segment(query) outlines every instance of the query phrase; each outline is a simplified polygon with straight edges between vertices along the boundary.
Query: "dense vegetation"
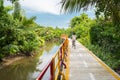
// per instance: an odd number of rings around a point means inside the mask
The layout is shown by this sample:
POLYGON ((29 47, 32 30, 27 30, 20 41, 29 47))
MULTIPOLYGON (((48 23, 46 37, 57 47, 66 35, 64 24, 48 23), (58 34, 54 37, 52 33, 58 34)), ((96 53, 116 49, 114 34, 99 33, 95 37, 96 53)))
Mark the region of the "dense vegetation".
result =
POLYGON ((109 65, 111 68, 116 69, 120 67, 120 36, 119 32, 118 27, 116 27, 113 23, 109 21, 105 22, 104 18, 95 19, 93 20, 91 19, 84 13, 79 16, 73 18, 70 23, 70 28, 67 29, 67 33, 68 33, 70 37, 74 32, 77 36, 78 41, 79 41, 91 50, 100 58, 104 61, 105 61, 105 63, 109 65))
POLYGON ((105 24, 103 20, 102 22, 98 21, 101 23, 97 23, 91 27, 90 31, 91 45, 92 43, 91 48, 88 44, 88 47, 93 51, 95 51, 93 52, 104 61, 105 61, 106 65, 107 64, 114 69, 116 69, 120 67, 120 36, 118 28, 117 28, 110 22, 106 22, 105 24))
POLYGON ((120 68, 120 29, 120 1, 118 0, 90 0, 92 1, 86 0, 61 0, 62 8, 64 12, 70 12, 68 13, 75 12, 79 12, 81 10, 88 10, 90 6, 91 7, 95 7, 95 11, 96 17, 98 19, 92 20, 87 17, 87 15, 83 14, 80 16, 76 17, 71 20, 70 25, 71 28, 68 29, 69 35, 71 35, 71 33, 76 33, 77 36, 79 41, 86 46, 91 50, 100 58, 107 64, 111 67, 111 68, 116 69, 120 68))
POLYGON ((27 18, 26 16, 22 14, 22 11, 19 3, 18 0, 9 0, 12 2, 13 6, 9 6, 5 7, 4 4, 4 0, 0 0, 0 59, 1 61, 3 57, 8 56, 22 54, 29 56, 30 55, 40 48, 40 46, 44 45, 44 42, 60 38, 61 33, 62 35, 63 30, 58 28, 46 27, 41 26, 35 23, 35 21, 36 17, 27 18), (10 11, 12 12, 9 12, 10 11))

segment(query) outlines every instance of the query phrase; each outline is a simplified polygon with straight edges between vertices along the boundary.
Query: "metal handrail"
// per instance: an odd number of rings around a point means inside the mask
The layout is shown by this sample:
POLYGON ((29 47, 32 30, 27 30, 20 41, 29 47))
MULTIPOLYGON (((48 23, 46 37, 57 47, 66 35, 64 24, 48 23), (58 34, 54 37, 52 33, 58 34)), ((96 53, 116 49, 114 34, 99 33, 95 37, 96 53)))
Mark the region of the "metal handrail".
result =
POLYGON ((42 80, 44 76, 48 69, 49 67, 50 69, 50 76, 49 80, 62 80, 60 79, 64 80, 68 80, 68 75, 67 77, 68 73, 67 71, 68 71, 68 66, 67 68, 68 64, 68 54, 69 56, 68 51, 68 38, 66 37, 64 41, 60 46, 60 47, 56 53, 52 58, 45 68, 44 68, 36 80, 42 80), (56 57, 58 61, 57 62, 56 64, 56 57), (66 70, 64 70, 65 68, 66 70))

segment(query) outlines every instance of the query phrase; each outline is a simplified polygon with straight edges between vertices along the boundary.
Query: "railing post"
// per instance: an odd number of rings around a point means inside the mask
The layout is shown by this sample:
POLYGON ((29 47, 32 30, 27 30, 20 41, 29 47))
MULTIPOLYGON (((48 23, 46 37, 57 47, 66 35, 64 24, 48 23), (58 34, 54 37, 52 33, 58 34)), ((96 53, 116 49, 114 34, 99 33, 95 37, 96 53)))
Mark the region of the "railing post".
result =
POLYGON ((50 67, 50 77, 51 75, 50 80, 55 80, 55 64, 54 59, 52 59, 50 67))

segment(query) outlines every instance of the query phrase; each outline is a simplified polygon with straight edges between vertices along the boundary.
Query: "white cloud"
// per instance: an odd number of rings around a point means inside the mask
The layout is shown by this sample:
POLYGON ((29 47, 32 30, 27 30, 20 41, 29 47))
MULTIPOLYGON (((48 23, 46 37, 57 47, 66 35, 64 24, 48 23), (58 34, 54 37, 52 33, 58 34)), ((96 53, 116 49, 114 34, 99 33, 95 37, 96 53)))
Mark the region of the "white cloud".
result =
POLYGON ((21 6, 29 9, 32 10, 45 13, 49 13, 59 15, 60 13, 60 6, 61 8, 60 1, 62 0, 20 0, 20 2, 21 6))

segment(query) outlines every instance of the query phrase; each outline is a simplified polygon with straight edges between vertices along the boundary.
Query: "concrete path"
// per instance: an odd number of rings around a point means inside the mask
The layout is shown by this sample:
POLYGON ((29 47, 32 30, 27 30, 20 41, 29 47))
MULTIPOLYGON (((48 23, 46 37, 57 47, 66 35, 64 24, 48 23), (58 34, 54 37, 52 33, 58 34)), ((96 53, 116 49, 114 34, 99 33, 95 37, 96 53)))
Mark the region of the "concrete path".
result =
POLYGON ((78 42, 76 40, 76 49, 72 48, 72 44, 70 39, 69 41, 70 41, 69 47, 70 45, 70 76, 69 74, 70 78, 69 80, 120 80, 120 78, 118 79, 117 77, 117 79, 108 72, 95 58, 91 55, 89 51, 78 42))

